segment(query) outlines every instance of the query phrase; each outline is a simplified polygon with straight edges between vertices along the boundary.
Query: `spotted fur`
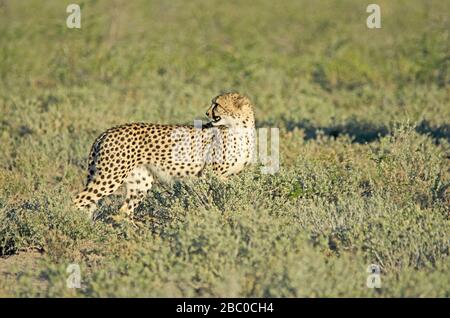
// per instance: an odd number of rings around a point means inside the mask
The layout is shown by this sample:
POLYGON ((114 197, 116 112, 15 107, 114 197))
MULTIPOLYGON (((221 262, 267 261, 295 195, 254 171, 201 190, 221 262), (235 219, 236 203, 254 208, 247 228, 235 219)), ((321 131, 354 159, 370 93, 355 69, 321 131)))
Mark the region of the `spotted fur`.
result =
POLYGON ((109 129, 100 135, 93 144, 89 157, 88 175, 85 189, 75 197, 74 202, 77 207, 88 210, 92 214, 98 200, 117 191, 121 185, 126 184, 126 199, 120 210, 130 216, 150 189, 155 179, 166 181, 191 176, 199 176, 207 169, 221 177, 226 177, 240 172, 253 159, 254 137, 254 129, 255 125, 253 107, 248 98, 237 93, 227 93, 214 98, 211 105, 206 114, 212 121, 200 128, 186 125, 169 125, 138 123, 126 124, 109 129))

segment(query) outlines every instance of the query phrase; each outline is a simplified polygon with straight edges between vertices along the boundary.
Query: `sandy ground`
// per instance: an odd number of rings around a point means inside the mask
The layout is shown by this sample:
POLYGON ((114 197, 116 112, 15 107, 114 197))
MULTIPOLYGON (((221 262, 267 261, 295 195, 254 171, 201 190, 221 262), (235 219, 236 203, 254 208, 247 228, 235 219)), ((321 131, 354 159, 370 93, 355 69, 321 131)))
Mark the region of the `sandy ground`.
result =
MULTIPOLYGON (((36 271, 38 267, 38 263, 43 257, 41 253, 36 251, 28 251, 26 252, 21 252, 18 254, 2 257, 0 257, 0 297, 7 297, 11 295, 11 292, 20 279, 23 274, 36 271)), ((45 278, 38 278, 35 283, 37 287, 43 287, 46 282, 45 278)))

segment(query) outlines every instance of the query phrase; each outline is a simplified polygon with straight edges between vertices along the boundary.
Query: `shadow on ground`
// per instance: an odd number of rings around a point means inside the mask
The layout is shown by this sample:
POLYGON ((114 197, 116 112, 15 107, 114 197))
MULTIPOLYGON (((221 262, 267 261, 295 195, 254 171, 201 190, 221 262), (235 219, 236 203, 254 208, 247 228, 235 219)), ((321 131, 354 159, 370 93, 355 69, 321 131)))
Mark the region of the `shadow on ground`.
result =
MULTIPOLYGON (((257 126, 260 127, 283 127, 288 131, 292 131, 295 129, 302 129, 305 133, 305 140, 316 139, 319 134, 322 134, 327 136, 336 137, 343 135, 347 135, 353 138, 353 142, 358 143, 368 143, 379 140, 381 138, 391 133, 392 129, 392 126, 375 124, 370 122, 351 119, 343 123, 338 123, 327 126, 317 126, 307 120, 296 121, 288 119, 282 119, 279 121, 270 121, 259 122, 257 126)), ((428 135, 438 143, 440 139, 444 139, 450 142, 450 125, 446 124, 435 126, 431 124, 425 119, 417 124, 415 129, 419 134, 428 135)))

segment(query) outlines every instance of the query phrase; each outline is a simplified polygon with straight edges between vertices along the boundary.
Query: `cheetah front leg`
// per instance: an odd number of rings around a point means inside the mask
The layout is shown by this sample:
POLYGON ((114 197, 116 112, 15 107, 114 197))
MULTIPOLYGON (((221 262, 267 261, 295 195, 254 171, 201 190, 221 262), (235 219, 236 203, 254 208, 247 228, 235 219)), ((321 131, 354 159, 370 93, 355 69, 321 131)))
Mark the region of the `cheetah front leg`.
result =
POLYGON ((119 215, 115 216, 114 219, 117 222, 121 221, 125 219, 133 223, 133 216, 135 208, 142 202, 145 197, 147 193, 151 188, 154 179, 149 170, 145 166, 140 166, 131 171, 129 175, 125 181, 126 189, 126 196, 125 201, 119 211, 119 215))

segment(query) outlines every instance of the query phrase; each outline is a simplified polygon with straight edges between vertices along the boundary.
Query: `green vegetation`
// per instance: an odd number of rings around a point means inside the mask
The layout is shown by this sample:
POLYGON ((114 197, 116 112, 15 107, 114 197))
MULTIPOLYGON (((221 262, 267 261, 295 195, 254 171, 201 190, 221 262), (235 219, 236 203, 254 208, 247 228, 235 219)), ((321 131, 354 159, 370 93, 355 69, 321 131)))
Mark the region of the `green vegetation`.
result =
POLYGON ((359 297, 450 296, 449 222, 450 178, 449 1, 377 1, 382 9, 382 29, 370 30, 366 27, 366 3, 358 1, 198 1, 82 1, 82 29, 68 29, 65 24, 67 2, 56 1, 0 1, 0 296, 269 296, 284 297, 355 296, 359 297), (281 172, 264 176, 257 165, 224 183, 212 177, 173 186, 157 185, 136 216, 145 225, 138 229, 127 225, 113 226, 109 217, 118 211, 119 197, 110 197, 100 204, 100 220, 92 224, 83 213, 70 206, 71 197, 83 187, 89 149, 96 136, 109 127, 125 122, 190 123, 203 115, 213 96, 230 88, 246 94, 255 102, 258 127, 280 127, 281 172), (67 266, 73 262, 81 266, 82 289, 67 289, 67 266), (371 263, 381 266, 382 289, 366 288, 367 268, 371 263))

